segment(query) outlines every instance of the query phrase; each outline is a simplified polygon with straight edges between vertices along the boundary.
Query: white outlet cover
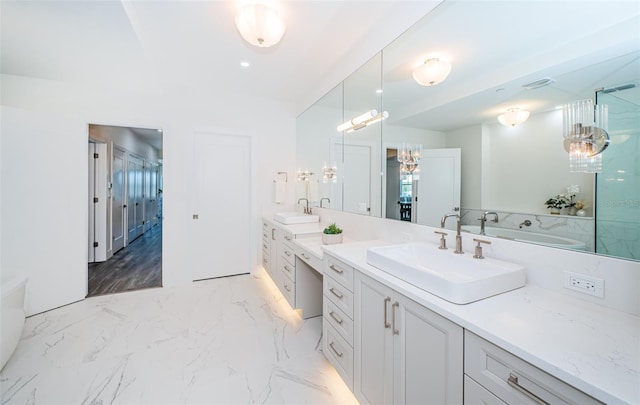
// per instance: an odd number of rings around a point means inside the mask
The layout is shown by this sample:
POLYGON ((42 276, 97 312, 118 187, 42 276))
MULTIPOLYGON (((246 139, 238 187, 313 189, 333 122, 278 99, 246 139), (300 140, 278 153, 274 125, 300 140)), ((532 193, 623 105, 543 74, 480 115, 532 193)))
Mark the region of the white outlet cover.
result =
POLYGON ((563 287, 572 290, 580 292, 585 294, 594 296, 604 298, 604 279, 588 276, 583 274, 566 271, 564 271, 563 287), (584 284, 589 284, 594 287, 591 289, 585 287, 575 286, 572 280, 577 280, 584 284))

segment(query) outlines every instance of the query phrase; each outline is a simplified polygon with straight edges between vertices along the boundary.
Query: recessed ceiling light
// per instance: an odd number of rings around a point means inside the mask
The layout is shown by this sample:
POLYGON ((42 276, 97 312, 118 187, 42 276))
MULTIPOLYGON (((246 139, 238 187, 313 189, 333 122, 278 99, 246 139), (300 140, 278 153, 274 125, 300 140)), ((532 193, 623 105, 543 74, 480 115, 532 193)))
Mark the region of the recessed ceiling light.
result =
POLYGON ((250 66, 249 62, 243 61, 241 63, 240 61, 240 66, 244 68, 246 68, 250 66))

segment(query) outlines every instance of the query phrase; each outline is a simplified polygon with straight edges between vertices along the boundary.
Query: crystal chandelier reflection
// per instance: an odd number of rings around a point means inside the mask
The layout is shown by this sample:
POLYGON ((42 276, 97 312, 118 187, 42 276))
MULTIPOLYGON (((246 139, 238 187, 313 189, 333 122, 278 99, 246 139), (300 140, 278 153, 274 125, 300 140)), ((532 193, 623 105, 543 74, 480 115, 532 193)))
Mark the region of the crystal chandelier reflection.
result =
POLYGON ((598 173, 602 171, 602 152, 608 147, 610 140, 608 133, 608 105, 594 105, 591 99, 577 101, 563 106, 563 122, 564 148, 569 154, 569 160, 570 172, 598 173))
POLYGON ((408 145, 403 143, 401 147, 397 150, 397 159, 400 164, 400 168, 401 174, 411 174, 415 172, 419 172, 419 165, 421 154, 422 149, 422 145, 408 145))

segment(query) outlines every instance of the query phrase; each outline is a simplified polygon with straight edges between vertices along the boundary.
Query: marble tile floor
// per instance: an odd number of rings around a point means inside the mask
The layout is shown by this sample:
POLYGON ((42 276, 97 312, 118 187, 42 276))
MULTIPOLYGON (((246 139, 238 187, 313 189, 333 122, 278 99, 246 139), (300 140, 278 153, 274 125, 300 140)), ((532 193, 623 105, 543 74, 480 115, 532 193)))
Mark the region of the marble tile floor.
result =
POLYGON ((1 404, 353 404, 358 403, 321 352, 321 316, 304 321, 291 309, 266 273, 261 270, 255 274, 201 281, 189 286, 138 291, 92 298, 28 318, 18 348, 0 374, 1 404))

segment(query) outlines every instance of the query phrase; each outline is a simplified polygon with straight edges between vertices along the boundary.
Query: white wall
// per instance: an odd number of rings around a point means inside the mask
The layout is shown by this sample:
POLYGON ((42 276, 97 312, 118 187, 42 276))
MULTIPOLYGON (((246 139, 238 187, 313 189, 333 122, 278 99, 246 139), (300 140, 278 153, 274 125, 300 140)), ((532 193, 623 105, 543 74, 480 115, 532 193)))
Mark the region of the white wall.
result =
MULTIPOLYGON (((253 166, 254 178, 252 204, 253 229, 247 240, 251 247, 252 264, 256 267, 259 245, 259 212, 274 212, 277 208, 271 201, 272 181, 278 171, 287 171, 292 178, 295 170, 295 116, 287 106, 268 100, 221 94, 199 94, 195 91, 152 94, 122 94, 59 82, 6 75, 2 75, 2 105, 14 108, 2 108, 2 225, 2 273, 14 268, 29 276, 27 312, 33 314, 83 298, 86 293, 87 241, 87 178, 86 149, 89 123, 164 129, 164 169, 163 284, 167 286, 190 283, 189 258, 185 244, 186 221, 191 220, 186 191, 188 145, 195 130, 206 129, 250 135, 253 139, 253 166)), ((289 200, 293 201, 293 190, 289 190, 289 200)), ((233 202, 229 199, 229 208, 233 210, 233 202)))

